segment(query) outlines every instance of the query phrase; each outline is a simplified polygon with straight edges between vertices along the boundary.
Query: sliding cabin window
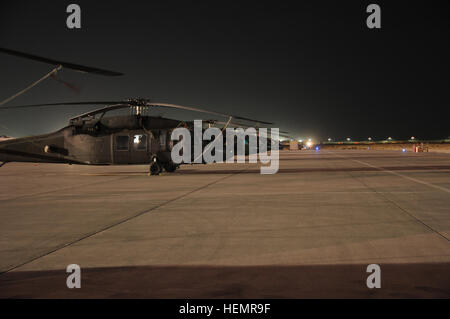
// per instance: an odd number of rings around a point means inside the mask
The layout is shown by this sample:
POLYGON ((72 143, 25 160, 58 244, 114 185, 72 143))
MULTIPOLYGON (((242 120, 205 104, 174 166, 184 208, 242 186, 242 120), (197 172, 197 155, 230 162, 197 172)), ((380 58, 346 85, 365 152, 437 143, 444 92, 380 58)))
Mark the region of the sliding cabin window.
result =
POLYGON ((118 135, 120 136, 116 136, 116 150, 119 151, 128 151, 129 149, 129 136, 127 135, 118 135))

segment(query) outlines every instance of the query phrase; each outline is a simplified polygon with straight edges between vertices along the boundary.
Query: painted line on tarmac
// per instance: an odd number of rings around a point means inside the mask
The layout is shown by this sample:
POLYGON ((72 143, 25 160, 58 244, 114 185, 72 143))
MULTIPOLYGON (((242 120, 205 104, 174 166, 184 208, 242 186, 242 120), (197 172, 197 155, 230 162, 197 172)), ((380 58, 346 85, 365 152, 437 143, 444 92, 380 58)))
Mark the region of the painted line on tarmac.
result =
POLYGON ((104 183, 109 183, 118 181, 130 177, 128 176, 122 176, 122 177, 114 179, 103 180, 94 182, 75 185, 67 187, 61 187, 56 189, 28 194, 25 194, 14 197, 6 198, 0 198, 0 202, 5 202, 12 201, 29 197, 33 197, 37 196, 46 195, 57 192, 67 191, 69 190, 91 186, 104 183))
POLYGON ((229 174, 213 181, 191 190, 185 193, 154 206, 150 208, 139 211, 130 216, 124 218, 118 221, 91 232, 69 242, 61 244, 51 250, 34 257, 33 257, 28 260, 15 265, 11 266, 7 269, 2 271, 0 269, 0 276, 12 271, 46 256, 77 243, 120 225, 146 214, 156 210, 169 204, 184 198, 192 194, 202 190, 208 187, 240 173, 246 170, 248 168, 245 168, 239 171, 229 174))
POLYGON ((380 167, 371 164, 366 162, 347 157, 340 154, 329 151, 328 152, 340 157, 347 159, 349 159, 353 161, 381 171, 387 172, 389 173, 417 183, 425 185, 432 188, 438 189, 445 192, 450 193, 450 189, 433 184, 417 179, 412 177, 406 176, 397 172, 380 167))
POLYGON ((417 183, 425 185, 445 192, 450 193, 450 189, 433 184, 412 177, 406 176, 397 172, 390 170, 385 169, 381 167, 378 167, 369 163, 354 159, 350 159, 353 161, 379 170, 384 171, 389 173, 403 178, 409 180, 413 181, 417 183))
MULTIPOLYGON (((448 237, 432 227, 417 217, 392 199, 388 197, 383 193, 373 188, 368 185, 363 181, 355 177, 354 178, 358 180, 369 189, 373 190, 374 193, 378 194, 391 203, 406 214, 416 221, 421 224, 426 228, 433 232, 437 235, 449 242, 450 240, 448 237)), ((357 160, 338 154, 334 154, 343 158, 349 159, 355 162, 375 168, 381 171, 387 172, 400 177, 422 184, 445 191, 446 192, 450 192, 448 189, 432 184, 413 178, 408 177, 393 171, 387 170, 362 161, 357 160)), ((352 174, 349 172, 350 176, 352 174)))

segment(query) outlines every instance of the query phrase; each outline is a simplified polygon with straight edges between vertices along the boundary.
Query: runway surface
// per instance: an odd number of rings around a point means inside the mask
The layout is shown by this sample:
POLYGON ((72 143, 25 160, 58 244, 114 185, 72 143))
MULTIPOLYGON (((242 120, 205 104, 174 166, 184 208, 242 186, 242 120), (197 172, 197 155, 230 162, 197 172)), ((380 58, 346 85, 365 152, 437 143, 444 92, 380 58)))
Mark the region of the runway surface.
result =
POLYGON ((183 166, 178 172, 147 177, 147 166, 92 166, 10 163, 0 169, 0 297, 84 298, 99 297, 125 298, 132 297, 169 298, 345 298, 450 297, 450 154, 428 153, 405 153, 390 151, 285 151, 280 153, 280 169, 276 175, 260 175, 259 164, 223 164, 183 166), (66 266, 77 263, 81 268, 81 289, 67 289, 66 266), (368 289, 366 266, 377 263, 381 268, 381 288, 368 289))

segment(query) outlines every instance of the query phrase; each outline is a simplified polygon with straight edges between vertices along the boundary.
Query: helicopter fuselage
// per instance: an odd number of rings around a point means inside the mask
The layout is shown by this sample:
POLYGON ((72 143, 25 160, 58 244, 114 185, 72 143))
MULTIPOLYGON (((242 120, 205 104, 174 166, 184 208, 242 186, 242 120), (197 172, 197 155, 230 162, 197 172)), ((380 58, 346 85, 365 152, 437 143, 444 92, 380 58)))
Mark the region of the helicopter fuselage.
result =
POLYGON ((47 134, 13 139, 0 142, 0 162, 29 162, 62 163, 97 165, 135 164, 146 164, 150 163, 152 155, 157 155, 162 162, 169 162, 172 143, 170 136, 172 130, 182 124, 180 121, 166 118, 135 115, 126 116, 106 117, 99 119, 84 119, 79 122, 75 122, 55 132, 47 134))

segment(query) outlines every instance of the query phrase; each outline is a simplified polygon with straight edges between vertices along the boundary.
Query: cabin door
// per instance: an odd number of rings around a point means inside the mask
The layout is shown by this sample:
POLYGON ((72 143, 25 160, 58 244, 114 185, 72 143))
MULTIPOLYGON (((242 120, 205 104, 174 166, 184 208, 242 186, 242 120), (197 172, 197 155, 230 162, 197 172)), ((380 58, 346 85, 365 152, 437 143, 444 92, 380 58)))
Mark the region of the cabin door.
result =
POLYGON ((118 133, 112 135, 112 163, 115 164, 129 164, 131 159, 130 154, 130 134, 126 133, 118 133))
POLYGON ((150 162, 150 150, 149 139, 148 134, 138 131, 135 132, 119 133, 113 135, 113 164, 144 164, 150 162))
POLYGON ((131 163, 138 164, 145 164, 150 162, 150 145, 149 141, 150 137, 145 132, 138 131, 130 133, 130 153, 131 163))

